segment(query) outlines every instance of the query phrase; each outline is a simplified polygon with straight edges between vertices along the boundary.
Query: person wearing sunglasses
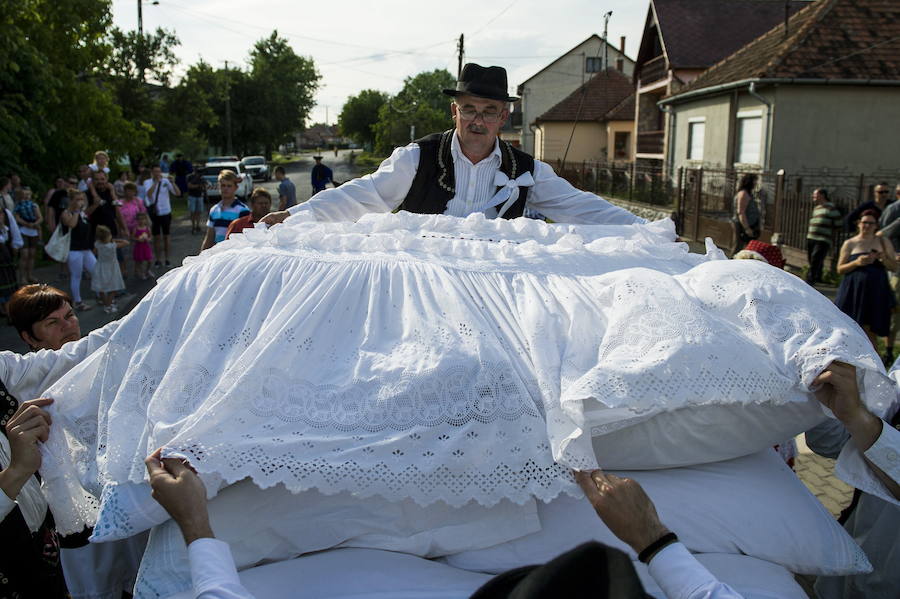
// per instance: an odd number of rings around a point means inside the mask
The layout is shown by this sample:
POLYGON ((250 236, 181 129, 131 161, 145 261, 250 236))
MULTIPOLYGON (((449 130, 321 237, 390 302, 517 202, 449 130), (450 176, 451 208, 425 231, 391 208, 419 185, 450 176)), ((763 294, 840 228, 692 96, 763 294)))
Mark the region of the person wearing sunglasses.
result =
POLYGON ((487 218, 514 218, 522 216, 526 207, 555 221, 578 224, 625 224, 644 223, 643 219, 591 193, 579 190, 557 175, 549 165, 532 157, 499 138, 499 133, 509 115, 509 103, 518 99, 508 95, 506 70, 499 66, 484 67, 470 62, 463 68, 455 89, 442 90, 452 99, 449 112, 455 126, 441 133, 434 133, 395 150, 376 172, 315 194, 308 202, 266 216, 262 221, 270 225, 280 222, 290 215, 308 211, 319 221, 355 221, 368 212, 388 213, 398 209, 421 214, 443 214, 460 217, 482 212, 487 218))
POLYGON ((845 219, 845 231, 849 232, 854 230, 858 221, 865 210, 876 210, 876 220, 881 217, 886 208, 894 202, 890 195, 889 187, 886 182, 881 182, 874 186, 873 191, 873 199, 862 203, 847 215, 845 219))

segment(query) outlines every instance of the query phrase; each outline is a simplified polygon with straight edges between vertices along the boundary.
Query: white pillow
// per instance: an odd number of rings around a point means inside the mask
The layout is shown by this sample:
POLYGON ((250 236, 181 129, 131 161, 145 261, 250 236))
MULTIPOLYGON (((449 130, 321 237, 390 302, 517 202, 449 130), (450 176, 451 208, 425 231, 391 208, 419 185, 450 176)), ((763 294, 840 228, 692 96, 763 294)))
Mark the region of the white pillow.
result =
MULTIPOLYGON (((776 564, 744 555, 726 554, 696 554, 696 559, 721 582, 728 584, 745 599, 807 599, 808 595, 797 583, 792 574, 783 567, 776 564)), ((668 599, 650 575, 647 565, 635 561, 634 566, 646 592, 652 596, 661 599, 668 599)))
POLYGON ((633 469, 637 470, 678 467, 730 459, 754 453, 782 442, 815 426, 826 418, 818 401, 810 396, 803 400, 777 405, 770 403, 733 404, 723 405, 716 404, 682 408, 658 414, 647 419, 636 418, 637 424, 609 432, 597 423, 603 413, 607 419, 623 409, 605 410, 596 408, 596 401, 585 401, 585 419, 591 430, 591 440, 599 466, 605 469, 633 469), (728 430, 727 443, 723 443, 720 435, 710 434, 710 430, 728 430))
MULTIPOLYGON (((337 549, 286 561, 261 566, 240 572, 241 583, 258 599, 290 597, 294 599, 437 599, 466 599, 492 576, 452 568, 436 562, 405 554, 371 549, 337 549)), ((175 595, 172 599, 191 599, 194 595, 189 591, 175 595)))
MULTIPOLYGON (((645 471, 622 471, 615 474, 636 479, 655 503, 662 522, 675 533, 691 552, 744 554, 779 564, 793 572, 822 575, 843 575, 871 571, 871 566, 860 548, 772 449, 737 459, 685 468, 645 471)), ((583 542, 594 540, 622 549, 635 558, 634 552, 611 534, 586 500, 561 496, 548 504, 538 503, 542 531, 486 549, 463 552, 444 558, 449 565, 471 570, 495 573, 526 565, 543 563, 583 542)))

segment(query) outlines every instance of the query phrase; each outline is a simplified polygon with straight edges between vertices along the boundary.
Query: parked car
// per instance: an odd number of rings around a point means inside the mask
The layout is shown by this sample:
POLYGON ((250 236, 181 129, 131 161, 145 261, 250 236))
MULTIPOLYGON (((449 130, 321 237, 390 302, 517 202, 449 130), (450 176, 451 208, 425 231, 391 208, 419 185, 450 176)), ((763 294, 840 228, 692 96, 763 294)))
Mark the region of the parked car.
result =
POLYGON ((247 172, 243 170, 241 163, 237 161, 219 161, 221 162, 207 163, 201 170, 201 175, 206 183, 207 191, 207 198, 211 201, 218 201, 221 196, 219 189, 218 178, 219 173, 223 170, 233 170, 241 179, 238 185, 237 197, 245 202, 249 199, 253 189, 253 182, 252 177, 247 172))
POLYGON ((265 181, 270 181, 270 171, 265 159, 263 156, 246 156, 241 160, 241 164, 252 177, 254 179, 261 179, 265 181))
POLYGON ((207 164, 211 163, 226 162, 236 162, 240 159, 236 156, 213 156, 206 159, 207 164))

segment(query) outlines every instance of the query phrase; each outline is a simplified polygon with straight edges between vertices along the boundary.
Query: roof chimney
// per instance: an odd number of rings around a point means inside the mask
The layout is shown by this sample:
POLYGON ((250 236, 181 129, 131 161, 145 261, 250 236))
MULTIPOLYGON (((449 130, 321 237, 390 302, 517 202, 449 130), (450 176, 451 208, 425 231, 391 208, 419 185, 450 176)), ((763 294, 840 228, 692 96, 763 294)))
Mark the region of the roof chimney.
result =
POLYGON ((626 36, 621 36, 620 39, 620 43, 619 52, 623 54, 625 53, 625 48, 626 36))

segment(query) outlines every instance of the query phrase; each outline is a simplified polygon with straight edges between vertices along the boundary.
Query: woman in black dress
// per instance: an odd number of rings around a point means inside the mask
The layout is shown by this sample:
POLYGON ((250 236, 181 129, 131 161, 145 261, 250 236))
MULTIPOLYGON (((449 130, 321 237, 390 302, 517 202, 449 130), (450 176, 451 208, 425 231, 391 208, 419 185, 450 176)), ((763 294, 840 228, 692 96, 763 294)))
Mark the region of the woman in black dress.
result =
POLYGON ((896 301, 888 280, 887 272, 896 270, 898 264, 895 251, 889 239, 875 235, 878 225, 878 219, 874 210, 865 210, 858 221, 858 233, 844 242, 840 250, 837 272, 843 276, 835 301, 836 305, 845 313, 852 317, 865 331, 874 345, 878 336, 887 337, 890 331, 891 313, 896 301))

